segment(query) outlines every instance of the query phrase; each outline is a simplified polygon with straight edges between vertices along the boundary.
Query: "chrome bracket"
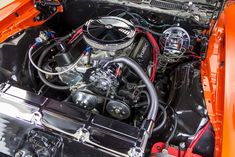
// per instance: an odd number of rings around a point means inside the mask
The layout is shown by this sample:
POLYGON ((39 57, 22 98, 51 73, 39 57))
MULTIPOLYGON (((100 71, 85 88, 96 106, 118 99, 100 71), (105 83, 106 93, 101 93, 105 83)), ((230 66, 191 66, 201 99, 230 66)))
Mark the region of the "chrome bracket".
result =
POLYGON ((135 147, 131 148, 128 152, 129 157, 143 157, 144 155, 144 151, 139 147, 135 147))
MULTIPOLYGON (((113 150, 109 148, 96 143, 90 140, 90 133, 87 129, 83 127, 78 129, 75 133, 70 133, 63 130, 57 127, 50 124, 46 121, 42 119, 41 118, 41 122, 43 126, 47 128, 52 129, 59 132, 71 137, 80 142, 90 146, 98 148, 108 153, 118 157, 130 157, 130 156, 126 154, 113 150)), ((133 156, 132 156, 131 157, 135 157, 133 156)))
POLYGON ((42 125, 41 121, 42 115, 40 112, 34 112, 31 119, 31 123, 37 125, 42 125))
POLYGON ((144 4, 149 4, 153 1, 151 0, 142 0, 141 2, 144 4))

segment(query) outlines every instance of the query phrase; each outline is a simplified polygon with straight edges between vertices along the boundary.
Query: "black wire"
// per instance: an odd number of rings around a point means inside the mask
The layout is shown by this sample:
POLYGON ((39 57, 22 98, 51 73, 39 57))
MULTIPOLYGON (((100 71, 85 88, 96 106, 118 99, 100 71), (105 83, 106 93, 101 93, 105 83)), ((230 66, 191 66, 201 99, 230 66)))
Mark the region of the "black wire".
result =
POLYGON ((106 15, 111 15, 112 13, 120 11, 124 12, 128 15, 134 19, 138 21, 138 20, 139 19, 134 16, 128 11, 124 9, 117 9, 113 10, 106 15))
MULTIPOLYGON (((43 83, 50 87, 54 89, 61 90, 69 90, 70 88, 70 86, 64 86, 56 85, 50 82, 46 79, 44 74, 39 71, 38 72, 39 77, 43 83)), ((56 42, 55 42, 51 45, 46 48, 42 53, 38 61, 38 66, 39 68, 42 64, 42 62, 45 57, 49 51, 52 47, 56 46, 57 42, 61 42, 66 40, 72 35, 70 34, 68 35, 67 35, 61 38, 56 42)), ((77 37, 75 41, 72 44, 70 48, 70 49, 74 48, 77 44, 77 43, 81 41, 82 37, 80 36, 78 37, 77 37)))
POLYGON ((174 117, 174 124, 173 129, 165 144, 165 149, 167 150, 169 146, 170 141, 171 141, 175 134, 177 128, 177 124, 178 122, 177 117, 175 111, 172 107, 169 106, 171 109, 173 113, 174 117))
MULTIPOLYGON (((40 53, 38 53, 40 50, 49 44, 52 44, 50 43, 54 42, 60 38, 55 38, 51 40, 47 43, 45 44, 44 44, 37 49, 32 53, 32 59, 37 58, 40 53)), ((33 84, 33 86, 37 88, 37 83, 35 82, 35 78, 31 68, 31 64, 29 60, 28 63, 27 68, 29 77, 33 84)), ((28 52, 30 51, 28 51, 25 56, 25 59, 24 59, 22 71, 26 70, 25 69, 25 65, 27 61, 28 57, 28 52)))
POLYGON ((153 129, 153 132, 155 132, 159 130, 163 127, 166 122, 167 118, 167 115, 166 108, 165 108, 160 104, 159 103, 159 108, 162 110, 163 118, 162 122, 157 126, 153 129))
POLYGON ((47 87, 46 84, 43 84, 40 88, 37 93, 39 95, 42 93, 44 88, 47 87))
MULTIPOLYGON (((139 19, 132 14, 133 13, 126 11, 128 10, 122 9, 116 9, 107 14, 108 15, 109 15, 115 12, 120 11, 124 12, 128 15, 130 16, 138 22, 138 24, 134 26, 141 29, 142 29, 151 33, 154 35, 160 36, 163 34, 155 31, 154 31, 151 29, 147 27, 140 25, 139 19)), ((151 27, 158 27, 160 26, 155 26, 151 25, 151 27)), ((140 17, 144 19, 144 18, 140 16, 140 17)))
MULTIPOLYGON (((27 54, 26 52, 25 56, 22 66, 22 71, 24 71, 26 66, 26 63, 29 63, 27 62, 28 58, 28 53, 30 51, 27 51, 27 54)), ((42 46, 36 50, 32 55, 32 56, 44 47, 42 46)))
POLYGON ((144 90, 145 91, 141 91, 140 94, 145 94, 147 99, 147 105, 146 109, 143 114, 144 115, 148 112, 150 105, 151 102, 150 97, 148 92, 144 90))
MULTIPOLYGON (((40 88, 37 93, 38 95, 44 95, 48 91, 48 86, 46 84, 44 84, 40 88), (45 87, 46 88, 45 91, 43 91, 45 87), (47 88, 46 87, 47 87, 47 88)), ((58 78, 53 78, 52 80, 50 80, 50 82, 55 82, 58 78)))
MULTIPOLYGON (((50 87, 54 89, 61 90, 68 90, 71 88, 68 86, 64 86, 56 85, 50 82, 46 79, 44 74, 39 71, 38 72, 39 77, 43 83, 50 87)), ((56 46, 57 42, 54 42, 54 43, 48 46, 41 54, 38 61, 38 67, 41 67, 43 60, 51 49, 52 48, 55 46, 56 46)), ((64 40, 68 39, 71 35, 70 33, 69 35, 67 35, 59 39, 58 42, 64 41, 64 40)))
POLYGON ((158 32, 157 32, 150 29, 146 27, 139 25, 135 25, 136 28, 139 28, 149 32, 153 34, 154 35, 161 36, 163 34, 158 32))
MULTIPOLYGON (((30 79, 33 84, 33 85, 36 89, 38 87, 36 82, 35 81, 35 77, 33 71, 34 70, 30 67, 32 67, 30 61, 28 61, 27 70, 28 70, 28 74, 30 79)), ((32 53, 32 59, 35 58, 37 58, 39 54, 40 53, 38 53, 41 48, 40 46, 40 48, 36 50, 36 51, 32 53)), ((25 55, 28 56, 28 53, 25 55)), ((37 91, 35 88, 34 91, 37 91)))
MULTIPOLYGON (((44 42, 42 46, 40 46, 37 50, 36 49, 34 53, 36 53, 40 50, 45 46, 59 39, 60 38, 54 38, 50 40, 45 44, 44 42)), ((28 59, 28 55, 29 51, 27 51, 27 53, 25 55, 24 60, 22 66, 22 70, 25 70, 25 67, 28 59)), ((33 54, 32 55, 33 57, 33 54)))

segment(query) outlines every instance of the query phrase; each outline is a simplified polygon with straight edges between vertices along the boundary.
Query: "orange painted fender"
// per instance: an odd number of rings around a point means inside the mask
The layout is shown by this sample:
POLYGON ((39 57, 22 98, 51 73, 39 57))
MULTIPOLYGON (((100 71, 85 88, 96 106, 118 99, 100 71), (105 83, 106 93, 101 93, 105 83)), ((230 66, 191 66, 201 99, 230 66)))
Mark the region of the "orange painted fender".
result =
POLYGON ((212 36, 210 37, 206 59, 201 63, 201 67, 202 83, 204 91, 204 95, 207 107, 208 112, 210 119, 215 131, 215 139, 216 143, 215 150, 215 157, 235 157, 235 4, 228 1, 223 12, 221 14, 212 36))
MULTIPOLYGON (((11 36, 27 28, 43 24, 46 21, 44 20, 40 21, 36 21, 35 18, 36 16, 40 14, 40 10, 39 12, 34 6, 34 1, 32 0, 14 0, 14 1, 4 7, 0 9, 0 43, 4 41, 11 36)), ((63 10, 62 6, 58 6, 60 7, 57 7, 57 12, 62 12, 63 10)))
POLYGON ((225 13, 224 11, 225 17, 225 80, 224 107, 223 128, 223 133, 222 156, 225 157, 234 157, 235 155, 235 4, 232 4, 226 8, 225 13))

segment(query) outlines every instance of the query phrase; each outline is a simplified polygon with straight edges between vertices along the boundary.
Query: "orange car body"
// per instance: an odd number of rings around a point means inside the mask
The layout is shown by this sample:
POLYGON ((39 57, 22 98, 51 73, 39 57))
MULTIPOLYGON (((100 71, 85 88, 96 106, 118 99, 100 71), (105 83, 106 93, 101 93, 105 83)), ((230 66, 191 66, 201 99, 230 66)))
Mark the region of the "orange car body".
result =
MULTIPOLYGON (((235 152, 234 148, 235 144, 235 60, 234 62, 235 56, 235 4, 231 1, 227 1, 224 9, 220 16, 217 24, 210 38, 206 59, 201 62, 201 77, 204 91, 204 95, 209 115, 216 134, 215 141, 216 139, 215 157, 231 157, 235 156, 235 152)), ((27 28, 43 24, 46 20, 40 21, 35 21, 35 18, 40 12, 35 8, 32 0, 14 0, 14 1, 0 9, 0 43, 4 41, 8 38, 27 28)), ((57 12, 62 12, 63 10, 62 6, 59 6, 57 12)))

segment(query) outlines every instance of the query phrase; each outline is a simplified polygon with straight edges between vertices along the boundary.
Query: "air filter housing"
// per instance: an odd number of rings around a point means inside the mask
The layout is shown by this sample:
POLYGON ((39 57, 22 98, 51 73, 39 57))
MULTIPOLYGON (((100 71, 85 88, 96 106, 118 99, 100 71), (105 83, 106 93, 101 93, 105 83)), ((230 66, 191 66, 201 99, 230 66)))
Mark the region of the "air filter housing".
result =
POLYGON ((85 23, 83 27, 83 37, 87 44, 94 48, 107 51, 116 51, 127 47, 132 44, 133 41, 136 33, 134 25, 130 22, 122 18, 111 16, 107 16, 105 17, 101 17, 96 19, 92 19, 85 23))

